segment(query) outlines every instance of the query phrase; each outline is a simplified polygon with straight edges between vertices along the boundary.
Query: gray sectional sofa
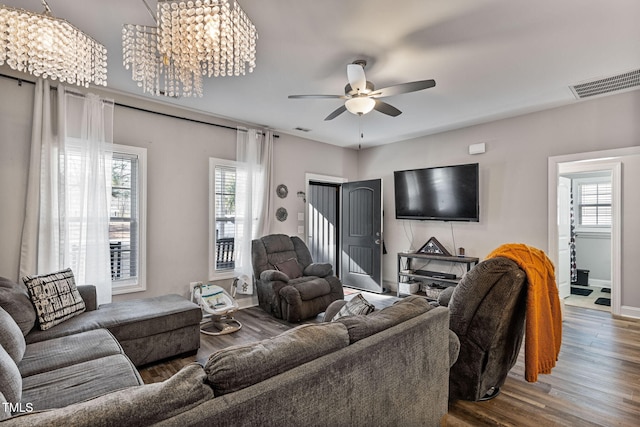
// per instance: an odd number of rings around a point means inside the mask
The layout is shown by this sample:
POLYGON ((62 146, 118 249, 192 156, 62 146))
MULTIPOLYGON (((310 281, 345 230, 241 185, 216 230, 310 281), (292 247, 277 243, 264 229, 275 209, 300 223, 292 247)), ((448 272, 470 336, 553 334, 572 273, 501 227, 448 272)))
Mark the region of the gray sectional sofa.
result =
MULTIPOLYGON (((457 337, 449 331, 449 310, 443 307, 432 308, 422 297, 408 297, 398 303, 367 315, 347 316, 333 322, 301 325, 269 340, 226 348, 213 354, 205 366, 191 363, 163 383, 143 385, 118 342, 107 329, 98 329, 27 344, 23 359, 16 364, 3 346, 0 352, 0 366, 14 364, 21 373, 42 363, 54 363, 45 357, 31 358, 30 353, 54 354, 59 366, 70 364, 41 374, 55 376, 58 370, 64 381, 78 376, 91 383, 90 391, 77 395, 74 402, 57 401, 54 409, 32 408, 13 415, 0 424, 10 426, 77 426, 142 425, 183 426, 196 425, 241 426, 299 425, 310 426, 437 426, 447 412, 449 368, 456 360, 459 348, 457 337), (94 358, 87 362, 73 359, 82 347, 92 347, 94 358), (48 348, 50 340, 58 350, 48 348)), ((18 327, 14 322, 12 334, 16 335, 18 327)), ((27 375, 23 380, 23 386, 31 381, 27 375)), ((23 396, 21 402, 25 405, 31 403, 23 396)))
POLYGON ((64 407, 117 390, 143 384, 136 367, 183 353, 196 351, 199 347, 199 325, 202 315, 199 306, 177 295, 126 301, 97 306, 94 286, 81 286, 77 288, 85 306, 85 311, 46 330, 41 330, 36 321, 36 315, 25 286, 0 277, 0 401, 0 419, 12 414, 64 407))

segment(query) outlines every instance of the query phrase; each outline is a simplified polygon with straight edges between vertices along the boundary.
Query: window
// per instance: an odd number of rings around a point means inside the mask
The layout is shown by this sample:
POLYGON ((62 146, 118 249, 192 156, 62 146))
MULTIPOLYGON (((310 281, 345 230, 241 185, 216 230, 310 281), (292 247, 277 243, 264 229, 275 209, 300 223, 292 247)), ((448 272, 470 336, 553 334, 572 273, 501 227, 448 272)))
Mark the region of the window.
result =
POLYGON ((610 179, 605 180, 577 180, 577 200, 578 226, 590 229, 610 229, 612 218, 612 210, 611 206, 612 198, 612 188, 610 179))
POLYGON ((232 277, 235 265, 234 258, 235 214, 236 163, 232 161, 210 158, 210 225, 209 274, 211 280, 226 277, 232 277))
POLYGON ((128 146, 115 145, 111 163, 111 190, 109 232, 112 286, 112 294, 118 294, 146 290, 145 273, 145 249, 146 200, 145 196, 146 170, 146 149, 128 146))

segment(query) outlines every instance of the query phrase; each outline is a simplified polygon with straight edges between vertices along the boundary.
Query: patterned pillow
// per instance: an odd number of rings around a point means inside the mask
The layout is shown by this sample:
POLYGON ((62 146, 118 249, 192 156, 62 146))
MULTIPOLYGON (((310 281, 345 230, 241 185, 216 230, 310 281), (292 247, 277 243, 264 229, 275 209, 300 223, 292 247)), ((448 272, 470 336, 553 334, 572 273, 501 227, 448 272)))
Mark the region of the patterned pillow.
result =
POLYGON ((85 311, 85 305, 76 286, 73 273, 70 269, 66 269, 59 272, 44 275, 32 276, 25 276, 23 280, 29 291, 30 297, 36 309, 39 325, 42 330, 48 329, 60 323, 85 311))
POLYGON ((342 317, 357 315, 366 315, 374 311, 375 307, 364 298, 361 293, 357 293, 351 300, 347 301, 331 320, 334 321, 342 317))

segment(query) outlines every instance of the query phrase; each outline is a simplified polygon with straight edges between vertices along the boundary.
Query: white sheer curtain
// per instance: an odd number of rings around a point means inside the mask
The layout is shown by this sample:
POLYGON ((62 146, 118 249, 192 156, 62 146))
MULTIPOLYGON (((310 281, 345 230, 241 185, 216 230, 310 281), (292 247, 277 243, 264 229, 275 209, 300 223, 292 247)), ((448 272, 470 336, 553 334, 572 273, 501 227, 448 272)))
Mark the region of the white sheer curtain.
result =
MULTIPOLYGON (((271 205, 270 190, 272 186, 272 170, 273 136, 271 131, 260 132, 254 129, 238 129, 237 138, 237 148, 236 187, 235 198, 236 208, 234 252, 235 272, 237 276, 245 275, 252 278, 251 253, 251 240, 269 233, 271 205)), ((254 289, 250 285, 244 292, 239 287, 237 292, 252 294, 254 289)))
POLYGON ((57 97, 51 94, 48 83, 39 80, 36 85, 31 154, 27 200, 27 212, 23 229, 20 275, 48 273, 70 267, 73 271, 78 285, 91 284, 96 286, 99 305, 111 301, 111 284, 109 234, 109 214, 113 120, 113 102, 101 99, 94 94, 82 95, 69 92, 60 84, 57 89, 57 97))

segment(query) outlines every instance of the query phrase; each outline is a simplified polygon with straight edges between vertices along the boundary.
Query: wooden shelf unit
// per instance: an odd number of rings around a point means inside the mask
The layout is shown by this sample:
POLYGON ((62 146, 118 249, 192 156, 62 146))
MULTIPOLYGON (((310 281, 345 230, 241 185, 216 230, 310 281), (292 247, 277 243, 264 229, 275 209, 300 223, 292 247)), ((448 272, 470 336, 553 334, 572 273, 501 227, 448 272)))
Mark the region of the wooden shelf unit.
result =
POLYGON ((401 252, 397 254, 397 277, 398 281, 397 296, 400 297, 400 284, 403 278, 410 280, 427 281, 442 283, 445 287, 457 285, 460 280, 459 277, 455 279, 440 277, 436 274, 432 275, 415 274, 411 268, 411 264, 412 260, 417 259, 428 260, 466 265, 466 272, 478 264, 480 258, 464 256, 451 256, 432 254, 401 252), (403 260, 407 260, 405 268, 402 267, 403 260), (412 272, 403 272, 407 270, 412 272))

